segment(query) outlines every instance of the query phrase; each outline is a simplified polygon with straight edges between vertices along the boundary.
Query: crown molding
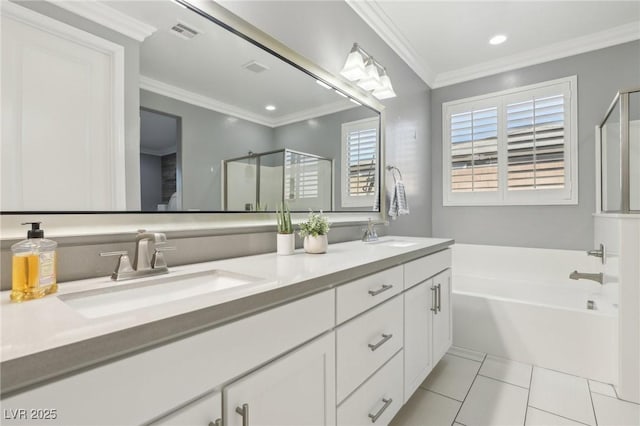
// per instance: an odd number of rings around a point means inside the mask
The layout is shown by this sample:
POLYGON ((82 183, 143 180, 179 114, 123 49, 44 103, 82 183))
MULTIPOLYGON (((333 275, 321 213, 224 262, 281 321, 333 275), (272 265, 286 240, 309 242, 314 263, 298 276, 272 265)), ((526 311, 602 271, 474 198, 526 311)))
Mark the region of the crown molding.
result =
POLYGON ((382 38, 384 42, 392 48, 400 57, 425 83, 431 87, 436 78, 436 74, 420 56, 399 29, 387 15, 376 1, 345 0, 348 5, 382 38))
POLYGON ((495 74, 571 56, 612 46, 640 39, 640 20, 603 31, 552 44, 542 48, 534 49, 513 55, 494 61, 490 61, 472 66, 438 74, 432 88, 438 88, 495 74))
POLYGON ((190 104, 269 127, 273 128, 341 111, 349 109, 353 107, 351 104, 340 101, 314 108, 308 109, 282 116, 278 118, 274 118, 254 113, 244 109, 214 99, 200 94, 196 93, 141 75, 140 78, 140 88, 190 104))
POLYGON ((47 0, 51 3, 66 10, 140 42, 144 41, 147 37, 154 33, 157 29, 154 27, 131 17, 96 0, 85 0, 81 1, 67 0, 47 0))

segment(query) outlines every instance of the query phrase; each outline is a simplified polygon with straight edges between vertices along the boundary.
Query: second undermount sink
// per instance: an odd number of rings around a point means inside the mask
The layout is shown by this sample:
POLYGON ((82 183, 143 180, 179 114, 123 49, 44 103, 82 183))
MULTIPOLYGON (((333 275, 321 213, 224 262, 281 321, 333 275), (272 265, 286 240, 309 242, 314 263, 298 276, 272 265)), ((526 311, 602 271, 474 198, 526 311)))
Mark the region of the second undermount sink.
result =
POLYGON ((176 276, 166 275, 152 279, 145 279, 139 282, 105 288, 74 293, 57 296, 64 302, 86 318, 98 318, 189 298, 214 293, 218 293, 238 288, 246 285, 264 282, 264 279, 222 270, 211 270, 176 276))
POLYGON ((403 240, 384 238, 375 241, 365 242, 365 244, 376 245, 380 245, 388 247, 398 247, 400 248, 405 247, 409 247, 418 244, 417 242, 403 240))

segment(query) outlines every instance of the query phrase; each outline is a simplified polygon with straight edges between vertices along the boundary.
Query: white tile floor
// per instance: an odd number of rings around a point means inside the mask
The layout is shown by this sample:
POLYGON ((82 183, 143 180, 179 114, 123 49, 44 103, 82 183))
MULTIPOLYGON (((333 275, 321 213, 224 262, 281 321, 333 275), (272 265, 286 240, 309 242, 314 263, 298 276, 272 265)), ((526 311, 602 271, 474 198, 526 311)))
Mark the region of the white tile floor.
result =
POLYGON ((640 426, 640 405, 619 400, 613 386, 563 373, 516 362, 461 348, 452 348, 437 365, 429 376, 392 421, 391 426, 440 426, 447 425, 470 426, 538 426, 586 425, 597 426, 640 426))

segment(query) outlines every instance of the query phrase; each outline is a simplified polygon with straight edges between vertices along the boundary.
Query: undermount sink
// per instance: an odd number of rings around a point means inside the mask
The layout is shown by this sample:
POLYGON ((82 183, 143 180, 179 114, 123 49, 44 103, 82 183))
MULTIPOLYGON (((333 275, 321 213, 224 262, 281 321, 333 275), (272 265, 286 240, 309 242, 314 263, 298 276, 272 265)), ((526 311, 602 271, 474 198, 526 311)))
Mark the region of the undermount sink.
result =
POLYGON ((403 240, 389 239, 383 239, 385 238, 374 241, 365 242, 365 244, 377 245, 381 245, 389 247, 398 247, 400 248, 405 247, 409 247, 418 244, 417 242, 407 241, 403 240))
POLYGON ((254 284, 265 281, 263 279, 221 270, 212 270, 176 276, 166 275, 161 277, 127 284, 57 296, 64 302, 86 318, 97 318, 130 311, 203 295, 222 292, 250 284, 254 284))

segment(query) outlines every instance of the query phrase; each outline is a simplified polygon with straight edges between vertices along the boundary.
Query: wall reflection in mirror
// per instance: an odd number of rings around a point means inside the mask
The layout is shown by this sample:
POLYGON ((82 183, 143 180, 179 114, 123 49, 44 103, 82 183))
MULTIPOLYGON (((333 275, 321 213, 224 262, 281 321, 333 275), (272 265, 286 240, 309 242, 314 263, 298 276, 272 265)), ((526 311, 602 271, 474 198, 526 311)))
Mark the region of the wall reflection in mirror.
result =
POLYGON ((104 1, 92 2, 139 32, 138 40, 119 32, 120 24, 107 28, 92 21, 75 2, 3 2, 2 36, 2 211, 144 211, 272 211, 284 200, 293 210, 370 211, 377 196, 380 122, 379 113, 354 101, 333 88, 194 11, 169 0, 146 1, 104 1))

